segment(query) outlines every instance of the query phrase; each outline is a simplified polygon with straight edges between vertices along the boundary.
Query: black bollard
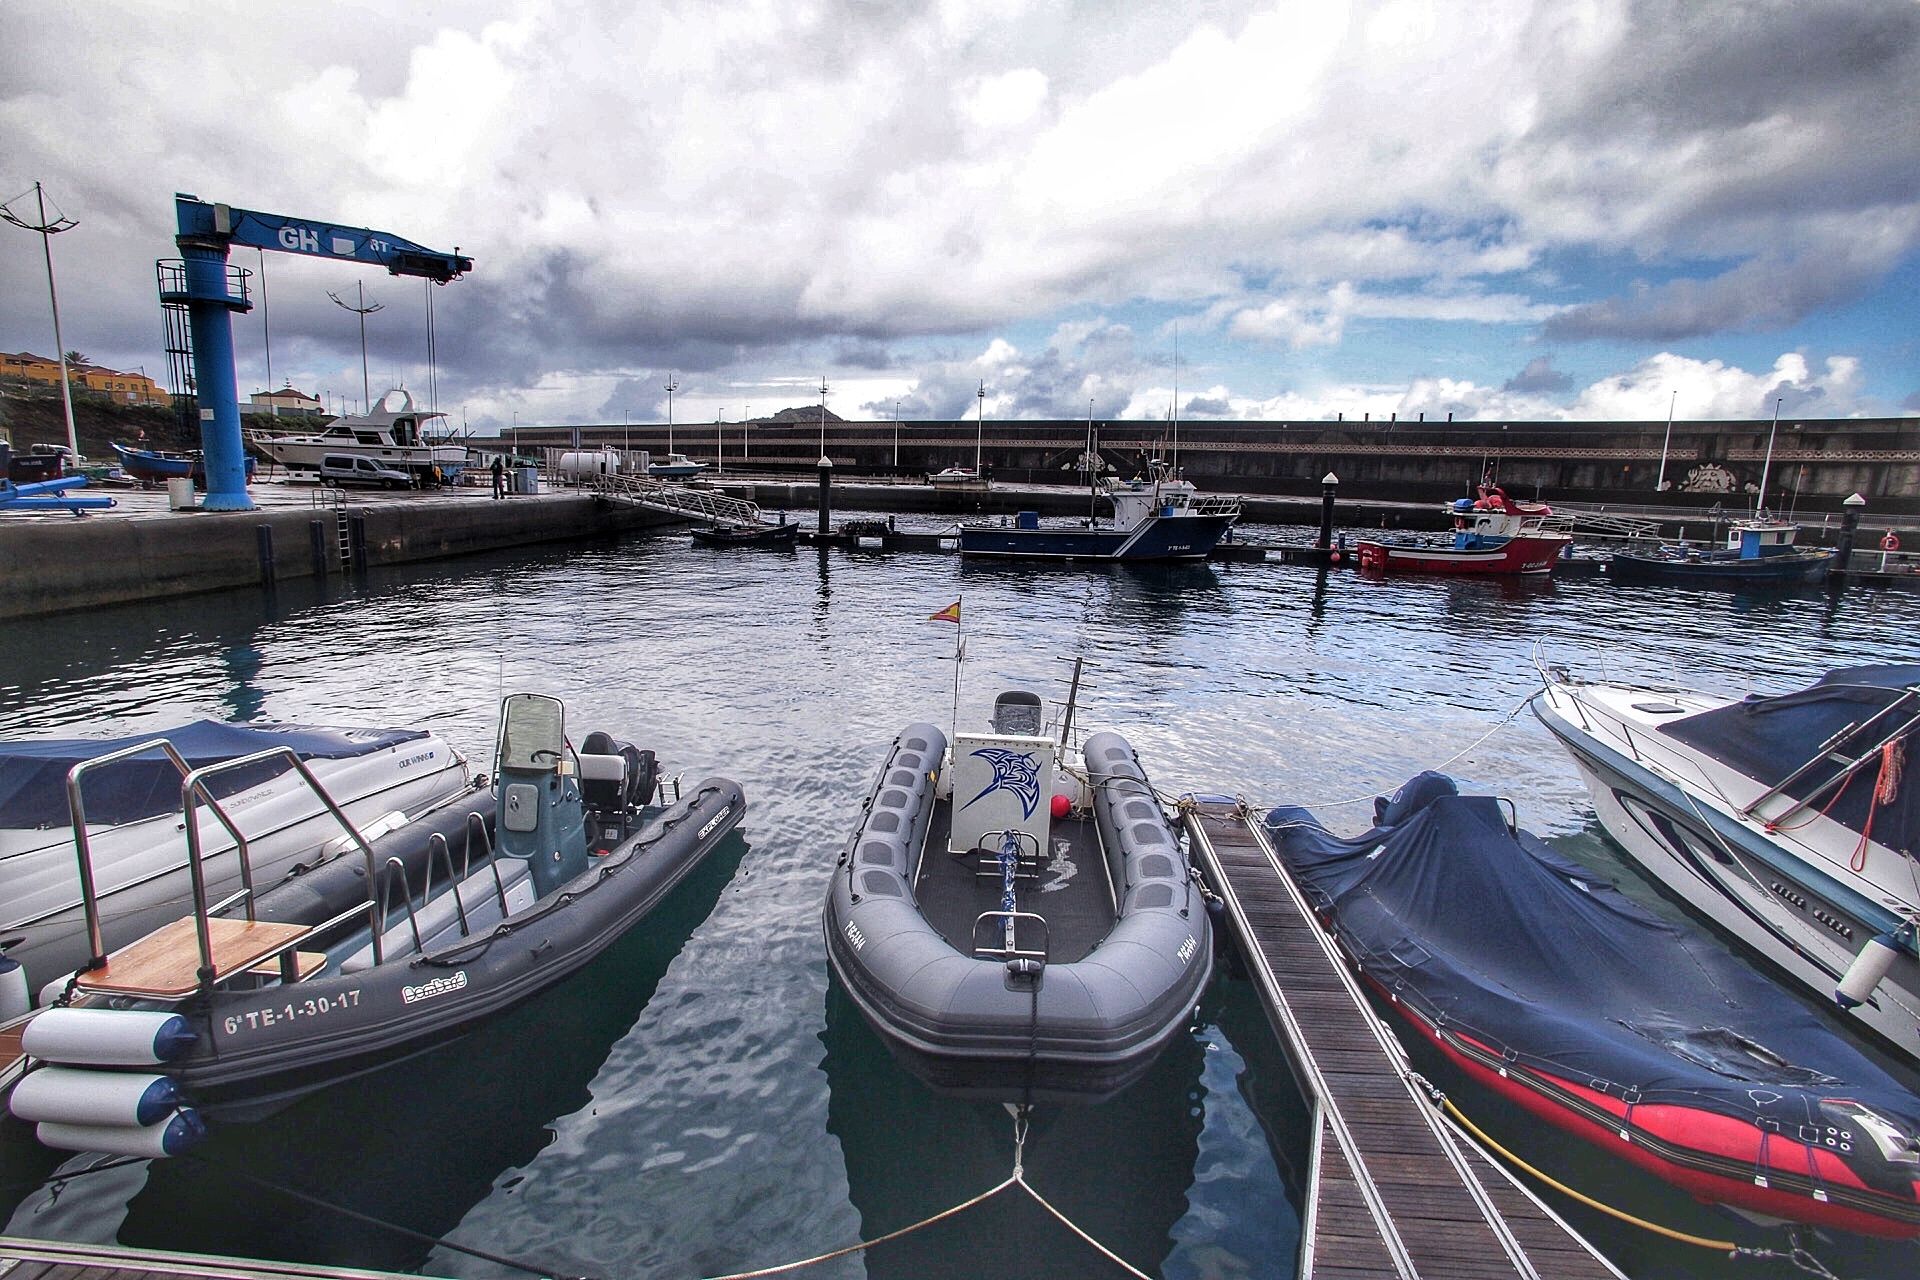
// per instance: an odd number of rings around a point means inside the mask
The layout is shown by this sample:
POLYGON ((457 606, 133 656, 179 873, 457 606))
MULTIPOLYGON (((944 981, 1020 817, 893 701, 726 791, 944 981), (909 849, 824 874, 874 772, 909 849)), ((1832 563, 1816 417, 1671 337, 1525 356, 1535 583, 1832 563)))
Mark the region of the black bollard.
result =
POLYGON ((1322 479, 1322 504, 1321 521, 1318 544, 1320 549, 1329 550, 1332 545, 1333 516, 1335 497, 1339 481, 1335 474, 1330 471, 1322 479))
POLYGON ((818 535, 823 539, 828 536, 831 510, 831 496, 832 464, 829 458, 823 453, 818 462, 818 535))

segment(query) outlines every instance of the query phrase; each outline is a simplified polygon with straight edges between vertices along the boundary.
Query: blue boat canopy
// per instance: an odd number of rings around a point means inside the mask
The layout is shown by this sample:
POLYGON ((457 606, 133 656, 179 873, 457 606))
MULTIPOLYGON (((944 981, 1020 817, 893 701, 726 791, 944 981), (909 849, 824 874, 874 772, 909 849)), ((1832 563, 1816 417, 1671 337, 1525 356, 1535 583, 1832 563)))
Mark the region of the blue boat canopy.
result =
MULTIPOLYGON (((420 729, 340 729, 281 724, 242 725, 202 719, 170 730, 112 739, 50 739, 0 743, 0 828, 29 829, 70 825, 65 777, 74 765, 141 742, 170 741, 193 769, 281 746, 293 748, 303 760, 352 758, 429 735, 420 729)), ((181 809, 181 775, 158 748, 87 774, 82 790, 89 825, 127 823, 181 809)), ((216 777, 209 785, 217 796, 231 795, 286 771, 282 762, 271 761, 216 777)))
POLYGON ((1521 1062, 1636 1104, 1670 1102, 1772 1126, 1826 1124, 1838 1099, 1863 1104, 1911 1133, 1920 1127, 1920 1100, 1802 1004, 1734 955, 1686 927, 1660 919, 1592 872, 1554 852, 1532 834, 1511 830, 1496 799, 1461 795, 1444 774, 1420 774, 1380 807, 1376 827, 1351 840, 1334 836, 1302 807, 1276 808, 1264 820, 1277 850, 1368 977, 1430 1021, 1465 1034, 1521 1062))
POLYGON ((1920 665, 1878 665, 1833 670, 1808 688, 1776 696, 1757 696, 1663 724, 1659 731, 1770 786, 1779 786, 1811 759, 1816 763, 1786 787, 1786 793, 1859 833, 1871 830, 1872 838, 1890 847, 1920 854, 1920 732, 1920 665), (1860 766, 1835 792, 1828 787, 1849 761, 1871 752, 1879 757, 1860 766))

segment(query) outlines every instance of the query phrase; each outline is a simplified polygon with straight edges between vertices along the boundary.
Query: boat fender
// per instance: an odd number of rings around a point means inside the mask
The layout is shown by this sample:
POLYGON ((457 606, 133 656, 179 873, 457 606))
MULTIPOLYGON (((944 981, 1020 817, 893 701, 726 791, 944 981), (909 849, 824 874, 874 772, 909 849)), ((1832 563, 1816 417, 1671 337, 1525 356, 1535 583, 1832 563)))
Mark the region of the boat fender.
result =
POLYGON ((207 1132, 205 1123, 193 1109, 182 1109, 169 1118, 149 1126, 133 1128, 106 1125, 45 1122, 38 1125, 36 1135, 42 1144, 50 1148, 152 1158, 180 1155, 200 1144, 207 1132))
POLYGON ((171 1061, 188 1052, 198 1039, 191 1023, 182 1015, 165 1011, 121 1010, 64 1007, 47 1009, 28 1023, 21 1044, 26 1054, 51 1062, 84 1065, 149 1065, 171 1061))
POLYGON ((0 944, 0 1022, 7 1022, 27 1012, 31 1006, 28 985, 23 966, 5 954, 4 944, 0 944))
POLYGON ((1834 993, 1835 1002, 1844 1009, 1852 1010, 1865 1003, 1900 955, 1913 949, 1915 925, 1908 921, 1895 929, 1884 932, 1868 940, 1843 975, 1834 993))
POLYGON ((171 1115, 181 1102, 176 1083, 167 1076, 48 1066, 26 1073, 16 1085, 9 1104, 12 1115, 23 1121, 146 1127, 171 1115))

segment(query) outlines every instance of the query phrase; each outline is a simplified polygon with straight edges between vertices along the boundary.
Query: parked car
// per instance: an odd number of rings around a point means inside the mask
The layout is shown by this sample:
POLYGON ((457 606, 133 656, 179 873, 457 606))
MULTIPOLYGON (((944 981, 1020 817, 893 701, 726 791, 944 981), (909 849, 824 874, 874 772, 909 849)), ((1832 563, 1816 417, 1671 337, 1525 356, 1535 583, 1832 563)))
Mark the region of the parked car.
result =
POLYGON ((393 488, 409 488, 415 483, 409 472, 382 463, 375 459, 354 455, 323 455, 319 469, 321 483, 335 485, 362 484, 393 488))

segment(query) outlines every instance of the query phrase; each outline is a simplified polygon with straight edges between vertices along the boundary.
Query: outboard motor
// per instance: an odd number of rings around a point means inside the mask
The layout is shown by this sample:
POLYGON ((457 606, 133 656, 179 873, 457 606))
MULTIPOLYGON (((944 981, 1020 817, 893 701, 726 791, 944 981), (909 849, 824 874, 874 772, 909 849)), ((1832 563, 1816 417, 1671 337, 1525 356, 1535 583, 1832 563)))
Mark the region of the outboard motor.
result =
POLYGON ((517 694, 504 699, 497 750, 498 771, 496 832, 500 856, 527 859, 537 894, 542 896, 586 869, 588 862, 586 820, 581 781, 576 775, 565 737, 563 703, 545 695, 517 694))
POLYGON ((641 809, 652 799, 657 783, 658 766, 654 752, 640 750, 601 731, 593 731, 583 740, 580 758, 582 793, 589 817, 589 843, 598 853, 607 851, 627 838, 641 809))

